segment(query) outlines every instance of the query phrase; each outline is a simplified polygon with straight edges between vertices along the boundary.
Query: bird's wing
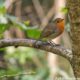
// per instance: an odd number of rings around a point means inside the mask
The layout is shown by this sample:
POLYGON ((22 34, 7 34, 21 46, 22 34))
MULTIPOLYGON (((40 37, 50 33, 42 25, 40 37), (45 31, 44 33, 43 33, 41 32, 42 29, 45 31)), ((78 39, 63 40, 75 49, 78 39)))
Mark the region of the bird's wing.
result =
POLYGON ((52 24, 48 24, 50 25, 46 26, 44 30, 42 31, 41 36, 40 38, 44 38, 50 36, 50 35, 55 33, 56 31, 56 26, 52 24))

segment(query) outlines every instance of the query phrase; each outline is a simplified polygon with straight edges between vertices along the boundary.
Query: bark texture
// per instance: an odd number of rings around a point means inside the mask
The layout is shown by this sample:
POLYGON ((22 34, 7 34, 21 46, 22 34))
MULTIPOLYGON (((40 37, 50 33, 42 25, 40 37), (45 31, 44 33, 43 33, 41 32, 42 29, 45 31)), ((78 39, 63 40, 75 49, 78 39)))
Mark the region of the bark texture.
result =
POLYGON ((72 46, 73 58, 71 63, 73 68, 74 74, 77 80, 78 80, 79 77, 80 79, 80 0, 66 0, 67 2, 67 6, 69 9, 69 17, 71 25, 71 32, 72 46))
POLYGON ((10 46, 17 46, 15 47, 22 46, 26 46, 24 47, 28 46, 26 47, 32 47, 38 49, 44 50, 50 52, 51 52, 64 57, 70 61, 71 61, 71 60, 73 56, 72 55, 72 51, 63 47, 64 46, 56 45, 55 43, 51 44, 47 42, 44 42, 30 39, 2 39, 4 40, 0 40, 0 48, 2 48, 10 46), (36 43, 35 44, 35 42, 36 42, 36 43))

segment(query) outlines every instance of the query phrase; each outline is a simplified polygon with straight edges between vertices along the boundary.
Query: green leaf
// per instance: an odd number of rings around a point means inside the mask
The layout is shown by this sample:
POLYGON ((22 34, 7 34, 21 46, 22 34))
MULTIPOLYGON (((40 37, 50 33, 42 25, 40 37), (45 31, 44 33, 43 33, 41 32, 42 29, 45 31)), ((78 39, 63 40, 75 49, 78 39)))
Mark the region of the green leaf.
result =
POLYGON ((5 14, 6 12, 6 10, 4 6, 1 6, 0 9, 0 14, 5 14))
POLYGON ((0 24, 0 39, 3 35, 3 32, 8 28, 8 24, 0 24))
POLYGON ((6 9, 4 4, 5 2, 5 0, 0 0, 0 14, 5 14, 6 13, 6 9))
POLYGON ((22 23, 21 20, 18 20, 20 19, 14 16, 10 15, 7 14, 6 16, 12 24, 13 25, 23 30, 27 30, 29 28, 25 25, 27 24, 22 23))
POLYGON ((41 32, 39 29, 30 29, 32 30, 27 30, 27 35, 29 38, 38 39, 39 39, 41 32))
POLYGON ((27 26, 31 25, 30 24, 30 21, 28 20, 23 22, 25 23, 24 24, 27 26))
POLYGON ((67 7, 63 7, 62 9, 61 7, 61 12, 66 13, 64 14, 68 13, 68 8, 67 7))
POLYGON ((5 15, 1 14, 0 14, 0 39, 3 35, 3 32, 10 27, 9 26, 6 16, 5 18, 5 15))

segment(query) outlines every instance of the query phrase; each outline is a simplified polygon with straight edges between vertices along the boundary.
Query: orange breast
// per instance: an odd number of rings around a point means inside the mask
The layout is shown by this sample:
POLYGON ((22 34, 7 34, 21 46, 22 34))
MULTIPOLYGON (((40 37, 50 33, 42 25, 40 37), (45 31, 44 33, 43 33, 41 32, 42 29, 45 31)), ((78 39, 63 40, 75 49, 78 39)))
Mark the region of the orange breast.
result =
POLYGON ((57 26, 62 33, 64 30, 64 20, 59 23, 57 23, 57 26))

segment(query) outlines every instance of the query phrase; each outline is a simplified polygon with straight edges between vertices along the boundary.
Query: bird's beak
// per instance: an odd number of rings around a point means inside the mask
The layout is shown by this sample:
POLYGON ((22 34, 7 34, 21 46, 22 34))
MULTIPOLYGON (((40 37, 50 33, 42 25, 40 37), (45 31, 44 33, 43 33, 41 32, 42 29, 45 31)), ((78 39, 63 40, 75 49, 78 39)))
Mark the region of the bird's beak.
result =
MULTIPOLYGON (((56 19, 55 18, 51 21, 54 22, 55 22, 56 19)), ((65 19, 61 18, 60 17, 61 21, 65 21, 63 20, 65 19)))
MULTIPOLYGON (((54 18, 53 20, 54 22, 56 18, 54 18)), ((61 20, 64 20, 62 17, 61 20)))
POLYGON ((63 18, 62 20, 64 20, 63 18))

